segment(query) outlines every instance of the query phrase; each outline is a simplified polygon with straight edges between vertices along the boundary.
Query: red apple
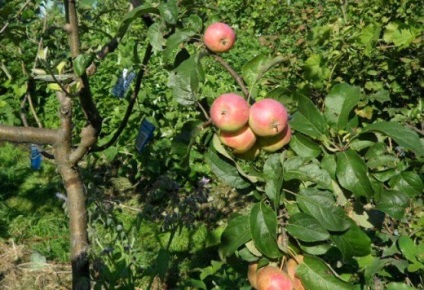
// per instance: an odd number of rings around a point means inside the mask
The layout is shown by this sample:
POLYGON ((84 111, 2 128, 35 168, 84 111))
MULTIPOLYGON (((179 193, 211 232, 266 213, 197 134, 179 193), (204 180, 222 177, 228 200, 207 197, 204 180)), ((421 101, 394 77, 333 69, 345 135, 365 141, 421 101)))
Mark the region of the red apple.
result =
POLYGON ((228 51, 233 45, 235 41, 236 36, 234 30, 228 25, 224 23, 220 22, 216 22, 207 27, 204 34, 204 42, 207 48, 211 51, 215 53, 222 53, 228 51))
POLYGON ((293 290, 293 284, 292 280, 288 275, 288 274, 277 267, 273 266, 266 266, 258 270, 257 275, 257 286, 258 290, 293 290))
POLYGON ((227 146, 234 149, 234 153, 240 154, 246 152, 251 148, 252 148, 256 141, 256 136, 247 125, 238 131, 234 132, 230 132, 220 131, 219 136, 222 143, 227 146))
POLYGON ((291 130, 289 125, 287 124, 285 128, 282 132, 277 135, 269 137, 261 137, 258 141, 259 144, 261 148, 262 149, 269 152, 274 152, 280 149, 284 146, 290 142, 291 136, 291 130))
POLYGON ((242 128, 247 124, 249 117, 249 110, 250 108, 248 102, 242 97, 236 94, 232 93, 227 93, 218 97, 212 104, 210 109, 210 113, 211 119, 214 125, 220 129, 227 132, 234 132, 242 128))
POLYGON ((270 98, 266 98, 255 103, 251 106, 250 110, 249 121, 249 125, 256 135, 261 136, 274 136, 282 132, 287 125, 288 117, 287 111, 283 104, 275 100, 270 98))

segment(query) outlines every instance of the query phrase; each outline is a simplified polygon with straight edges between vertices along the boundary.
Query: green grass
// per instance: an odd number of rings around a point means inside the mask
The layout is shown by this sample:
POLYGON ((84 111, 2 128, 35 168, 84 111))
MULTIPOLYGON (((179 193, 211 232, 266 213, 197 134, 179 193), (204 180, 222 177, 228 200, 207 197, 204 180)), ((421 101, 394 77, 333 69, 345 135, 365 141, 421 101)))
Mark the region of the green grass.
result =
POLYGON ((60 200, 54 195, 62 190, 59 178, 55 172, 53 164, 49 161, 44 161, 41 171, 35 171, 30 168, 29 151, 25 146, 17 146, 9 144, 3 144, 0 148, 0 197, 0 239, 13 239, 15 243, 29 245, 30 250, 37 251, 48 259, 64 262, 69 261, 69 249, 67 219, 60 200))

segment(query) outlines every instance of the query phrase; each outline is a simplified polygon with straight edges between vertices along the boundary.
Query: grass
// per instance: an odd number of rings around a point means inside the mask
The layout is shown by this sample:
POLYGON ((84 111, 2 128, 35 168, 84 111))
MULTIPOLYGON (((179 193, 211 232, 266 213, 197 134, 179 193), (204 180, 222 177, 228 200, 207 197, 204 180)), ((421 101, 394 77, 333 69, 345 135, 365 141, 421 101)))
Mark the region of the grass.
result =
MULTIPOLYGON (((90 254, 92 268, 93 286, 105 289, 147 289, 149 284, 154 289, 162 289, 166 286, 171 289, 193 289, 190 282, 201 274, 204 268, 210 267, 210 262, 219 260, 217 246, 222 228, 217 225, 232 208, 231 203, 241 204, 240 197, 229 201, 228 188, 195 188, 174 189, 166 187, 131 188, 122 192, 122 182, 118 182, 110 176, 106 164, 94 170, 82 168, 83 176, 89 192, 88 215, 89 220, 90 254), (206 202, 206 196, 215 198, 213 203, 206 202), (197 207, 198 199, 203 200, 203 207, 197 207)), ((0 148, 0 241, 0 272, 0 289, 65 289, 70 287, 69 243, 68 220, 65 202, 57 197, 57 193, 64 193, 61 181, 52 162, 44 159, 41 171, 35 171, 30 168, 29 151, 27 147, 2 144, 0 148), (45 262, 40 263, 34 260, 34 254, 45 262), (21 282, 18 286, 12 283, 17 279, 21 282)), ((244 277, 239 273, 234 273, 235 277, 244 277)))

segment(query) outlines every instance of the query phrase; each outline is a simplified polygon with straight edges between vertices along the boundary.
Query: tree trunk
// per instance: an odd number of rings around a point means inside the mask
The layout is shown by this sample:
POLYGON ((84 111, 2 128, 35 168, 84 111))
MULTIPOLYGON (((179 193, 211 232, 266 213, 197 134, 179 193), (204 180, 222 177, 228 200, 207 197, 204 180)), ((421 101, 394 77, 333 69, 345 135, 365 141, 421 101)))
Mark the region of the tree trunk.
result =
POLYGON ((72 280, 72 289, 77 290, 85 290, 90 289, 89 262, 88 255, 88 242, 87 221, 86 198, 84 187, 78 168, 67 165, 60 164, 58 160, 58 168, 64 184, 67 194, 67 201, 69 216, 70 237, 71 247, 72 280))

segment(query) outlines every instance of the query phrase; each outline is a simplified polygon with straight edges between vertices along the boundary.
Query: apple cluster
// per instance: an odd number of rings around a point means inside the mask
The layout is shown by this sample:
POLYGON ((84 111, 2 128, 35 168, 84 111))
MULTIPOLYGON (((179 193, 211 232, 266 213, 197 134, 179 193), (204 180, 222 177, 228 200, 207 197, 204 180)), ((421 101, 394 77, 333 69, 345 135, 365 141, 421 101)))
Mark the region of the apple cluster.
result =
MULTIPOLYGON (((234 93, 227 93, 218 97, 213 103, 211 107, 210 112, 212 122, 219 130, 219 136, 222 143, 227 146, 232 148, 235 154, 242 154, 248 158, 253 158, 257 156, 261 149, 270 152, 274 152, 280 149, 290 141, 291 137, 291 131, 287 122, 288 116, 286 108, 279 102, 273 99, 268 98, 259 101, 250 106, 244 98, 234 93)), ((215 22, 207 27, 204 34, 204 43, 208 50, 214 53, 221 53, 226 52, 231 49, 234 44, 236 37, 234 30, 227 24, 220 22, 215 22)))
POLYGON ((288 115, 287 110, 284 105, 274 99, 268 98, 263 99, 256 102, 251 106, 242 96, 234 93, 225 93, 213 101, 210 110, 210 115, 212 122, 219 130, 219 136, 222 143, 231 148, 235 154, 243 154, 248 157, 256 157, 262 149, 269 152, 274 152, 280 149, 290 141, 291 137, 291 131, 288 122, 288 115))

